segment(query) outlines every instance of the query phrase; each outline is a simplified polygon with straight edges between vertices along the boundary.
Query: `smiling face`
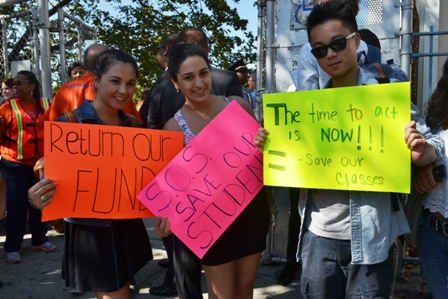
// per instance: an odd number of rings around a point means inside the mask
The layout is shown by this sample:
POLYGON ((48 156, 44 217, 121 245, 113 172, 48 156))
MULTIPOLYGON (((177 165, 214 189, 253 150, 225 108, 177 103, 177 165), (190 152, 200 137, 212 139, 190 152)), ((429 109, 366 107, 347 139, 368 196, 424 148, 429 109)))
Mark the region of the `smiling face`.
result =
MULTIPOLYGON (((360 37, 357 33, 354 37, 346 40, 346 48, 339 52, 336 52, 330 48, 329 48, 326 56, 317 60, 321 68, 335 80, 341 79, 342 80, 347 77, 353 77, 356 73, 356 78, 358 73, 357 56, 357 49, 360 42, 360 37)), ((310 43, 312 48, 328 45, 333 41, 347 36, 351 34, 350 29, 344 26, 340 20, 331 20, 319 25, 313 27, 310 33, 310 43)))
POLYGON ((19 99, 25 100, 29 98, 32 98, 32 93, 35 87, 35 84, 31 83, 27 78, 26 76, 21 74, 17 74, 14 78, 13 83, 13 87, 14 97, 21 98, 19 99))
POLYGON ((209 68, 206 62, 202 57, 198 56, 193 56, 186 59, 180 66, 179 71, 177 75, 177 80, 173 80, 176 89, 180 89, 186 98, 191 101, 198 102, 206 100, 210 93, 211 87, 211 73, 209 68))
POLYGON ((97 87, 97 96, 95 101, 99 100, 105 105, 115 110, 122 110, 132 99, 135 92, 137 75, 134 66, 129 63, 124 63, 120 61, 116 61, 100 78, 95 78, 95 82, 97 87))

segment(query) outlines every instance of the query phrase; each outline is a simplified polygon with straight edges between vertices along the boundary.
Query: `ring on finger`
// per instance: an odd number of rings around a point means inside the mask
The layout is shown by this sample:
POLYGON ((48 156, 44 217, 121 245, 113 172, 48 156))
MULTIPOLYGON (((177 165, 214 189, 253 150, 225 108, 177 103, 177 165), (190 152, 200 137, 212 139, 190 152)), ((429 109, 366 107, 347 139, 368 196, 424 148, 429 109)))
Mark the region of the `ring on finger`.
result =
POLYGON ((40 199, 43 203, 45 201, 45 197, 43 194, 40 198, 40 199))

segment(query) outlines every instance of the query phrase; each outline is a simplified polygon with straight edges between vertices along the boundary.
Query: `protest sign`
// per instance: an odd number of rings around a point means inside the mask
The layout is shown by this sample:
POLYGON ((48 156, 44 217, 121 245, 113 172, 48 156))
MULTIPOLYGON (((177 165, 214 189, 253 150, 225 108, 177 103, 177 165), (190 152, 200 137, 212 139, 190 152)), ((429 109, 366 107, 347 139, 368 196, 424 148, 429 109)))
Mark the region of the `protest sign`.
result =
POLYGON ((270 132, 264 152, 264 181, 266 185, 326 189, 395 192, 410 193, 410 152, 404 140, 404 127, 410 120, 410 83, 394 83, 286 93, 267 94, 263 96, 265 128, 270 132))
POLYGON ((95 218, 116 219, 154 217, 136 198, 137 194, 183 148, 183 138, 181 133, 137 128, 58 122, 45 122, 45 176, 54 179, 58 184, 58 190, 52 203, 43 210, 43 221, 64 217, 79 218, 95 218))
POLYGON ((136 197, 157 216, 168 217, 171 231, 191 249, 201 259, 208 250, 251 201, 263 186, 262 175, 262 152, 253 145, 257 130, 261 126, 234 100, 184 148, 136 197))

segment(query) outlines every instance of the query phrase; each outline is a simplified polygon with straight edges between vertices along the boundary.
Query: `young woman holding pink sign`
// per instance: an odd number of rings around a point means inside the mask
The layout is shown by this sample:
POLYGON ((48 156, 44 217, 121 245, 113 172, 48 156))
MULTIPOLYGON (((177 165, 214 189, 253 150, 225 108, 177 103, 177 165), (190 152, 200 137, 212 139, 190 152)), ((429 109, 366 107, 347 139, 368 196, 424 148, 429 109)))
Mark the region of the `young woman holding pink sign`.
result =
MULTIPOLYGON (((176 271, 176 281, 183 281, 191 276, 200 276, 201 262, 206 274, 207 286, 210 299, 252 298, 257 269, 261 254, 266 246, 266 237, 269 221, 269 206, 265 190, 262 189, 222 235, 218 239, 201 260, 184 244, 174 235, 174 258, 176 267, 187 263, 191 265, 186 271, 176 271)), ((186 101, 184 106, 166 123, 164 130, 184 132, 184 144, 186 145, 200 132, 228 105, 231 99, 210 94, 211 86, 211 74, 207 54, 198 46, 190 44, 179 44, 171 48, 168 66, 171 78, 177 90, 182 92, 186 101)), ((156 222, 155 233, 162 237, 168 236, 171 232, 168 219, 159 217, 156 222)), ((231 98, 236 101, 255 119, 251 106, 243 98, 235 96, 231 98)))

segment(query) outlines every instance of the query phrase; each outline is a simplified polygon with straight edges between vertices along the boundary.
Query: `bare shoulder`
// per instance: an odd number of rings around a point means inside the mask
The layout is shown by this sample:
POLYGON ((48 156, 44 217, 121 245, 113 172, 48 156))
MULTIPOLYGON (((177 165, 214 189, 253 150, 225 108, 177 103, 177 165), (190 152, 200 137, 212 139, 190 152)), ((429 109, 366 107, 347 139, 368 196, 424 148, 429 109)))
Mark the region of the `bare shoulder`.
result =
POLYGON ((254 119, 255 117, 255 115, 252 109, 252 108, 248 102, 241 97, 237 96, 229 96, 228 98, 229 100, 233 100, 239 103, 241 107, 245 109, 254 119))
POLYGON ((176 131, 180 132, 181 130, 177 122, 174 118, 170 118, 167 123, 164 125, 163 130, 174 131, 176 131))
POLYGON ((241 104, 242 102, 246 102, 245 101, 242 97, 235 95, 231 95, 233 96, 227 96, 228 99, 232 101, 233 100, 234 100, 241 104))

